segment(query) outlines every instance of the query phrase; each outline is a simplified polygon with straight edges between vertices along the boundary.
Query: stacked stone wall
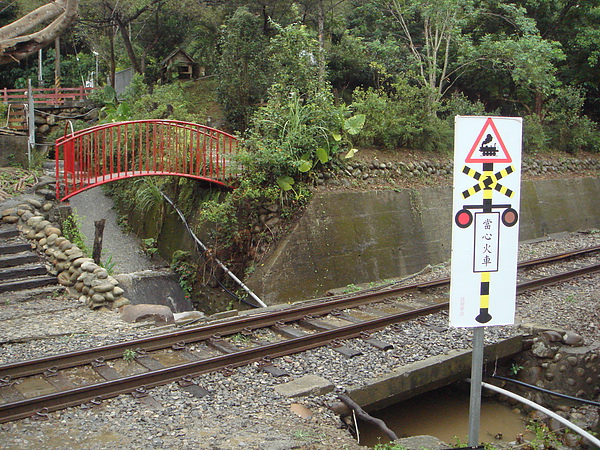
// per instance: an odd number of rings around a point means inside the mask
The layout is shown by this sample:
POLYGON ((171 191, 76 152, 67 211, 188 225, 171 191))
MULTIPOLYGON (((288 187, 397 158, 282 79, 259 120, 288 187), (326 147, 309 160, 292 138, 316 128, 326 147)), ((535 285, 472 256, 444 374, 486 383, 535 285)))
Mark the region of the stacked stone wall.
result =
MULTIPOLYGON (((597 406, 579 402, 577 398, 598 402, 600 391, 600 343, 592 343, 585 345, 581 336, 569 331, 530 324, 522 326, 524 332, 523 351, 516 355, 508 365, 498 370, 505 373, 505 377, 512 378, 524 384, 519 384, 492 378, 492 382, 552 411, 580 427, 596 433, 600 431, 597 406), (536 386, 538 390, 525 385, 536 386), (563 396, 552 395, 554 392, 563 396)), ((569 431, 558 421, 538 411, 525 406, 530 419, 543 423, 552 431, 559 441, 568 448, 586 448, 582 437, 569 431)), ((504 399, 515 406, 520 405, 516 400, 504 399)))
POLYGON ((36 106, 35 111, 35 120, 36 132, 42 135, 46 135, 54 132, 57 128, 61 131, 65 131, 65 123, 69 120, 81 120, 91 124, 98 120, 98 109, 91 101, 79 101, 71 105, 59 106, 54 107, 46 106, 36 106))
POLYGON ((48 264, 48 271, 57 276, 58 282, 67 288, 70 294, 92 309, 106 308, 111 309, 118 308, 130 304, 129 300, 123 296, 124 291, 118 284, 117 280, 109 274, 107 270, 95 263, 93 259, 86 256, 83 250, 63 236, 61 228, 57 220, 56 202, 40 200, 40 193, 47 195, 47 183, 39 183, 36 191, 38 195, 26 197, 23 201, 14 207, 4 210, 1 214, 3 222, 16 224, 22 235, 30 241, 32 248, 44 256, 48 264))

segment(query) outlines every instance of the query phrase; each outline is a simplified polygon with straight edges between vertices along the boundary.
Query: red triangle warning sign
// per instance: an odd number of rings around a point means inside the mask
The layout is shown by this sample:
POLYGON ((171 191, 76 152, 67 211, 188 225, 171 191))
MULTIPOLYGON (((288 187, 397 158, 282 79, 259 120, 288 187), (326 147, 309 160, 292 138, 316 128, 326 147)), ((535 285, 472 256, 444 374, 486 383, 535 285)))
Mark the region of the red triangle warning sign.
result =
POLYGON ((474 144, 469 152, 465 161, 467 163, 511 163, 512 159, 508 152, 500 135, 491 117, 487 119, 474 144))

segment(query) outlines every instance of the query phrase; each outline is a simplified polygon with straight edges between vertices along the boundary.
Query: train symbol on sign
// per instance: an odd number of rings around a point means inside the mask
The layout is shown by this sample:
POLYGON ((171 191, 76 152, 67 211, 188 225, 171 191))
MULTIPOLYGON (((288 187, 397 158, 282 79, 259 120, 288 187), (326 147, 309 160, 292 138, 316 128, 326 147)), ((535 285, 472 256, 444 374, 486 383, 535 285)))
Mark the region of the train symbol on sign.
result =
POLYGON ((487 134, 486 138, 485 139, 482 143, 482 145, 479 149, 483 157, 484 156, 496 156, 498 149, 495 145, 486 146, 485 144, 491 143, 493 139, 491 134, 487 134))

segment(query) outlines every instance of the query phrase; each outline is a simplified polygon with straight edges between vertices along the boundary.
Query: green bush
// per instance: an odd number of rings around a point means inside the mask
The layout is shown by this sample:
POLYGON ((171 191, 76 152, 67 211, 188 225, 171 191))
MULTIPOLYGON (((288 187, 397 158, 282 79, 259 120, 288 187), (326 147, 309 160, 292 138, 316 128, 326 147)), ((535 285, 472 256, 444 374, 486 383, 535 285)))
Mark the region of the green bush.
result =
POLYGON ((412 86, 407 83, 395 84, 393 92, 372 88, 355 90, 354 99, 351 105, 352 109, 359 113, 365 114, 368 119, 359 138, 359 143, 364 146, 374 146, 389 149, 401 147, 408 147, 429 149, 438 147, 436 143, 428 138, 437 124, 433 117, 429 114, 425 107, 425 97, 422 89, 412 86))
POLYGON ((547 106, 549 111, 544 119, 545 133, 548 137, 550 149, 574 154, 579 151, 599 152, 600 148, 600 139, 597 125, 583 114, 584 96, 580 90, 570 87, 564 87, 557 91, 547 106))
POLYGON ((549 140, 546 134, 545 128, 539 116, 535 115, 528 115, 523 118, 523 152, 526 153, 533 154, 547 151, 549 140))

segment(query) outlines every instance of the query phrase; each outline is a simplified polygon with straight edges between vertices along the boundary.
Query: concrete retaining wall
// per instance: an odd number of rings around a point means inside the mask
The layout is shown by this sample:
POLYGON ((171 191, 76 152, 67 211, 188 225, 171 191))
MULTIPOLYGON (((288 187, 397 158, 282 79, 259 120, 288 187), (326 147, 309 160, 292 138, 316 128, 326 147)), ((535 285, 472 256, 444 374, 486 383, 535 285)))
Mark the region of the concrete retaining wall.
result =
MULTIPOLYGON (((381 409, 398 402, 464 379, 470 376, 472 356, 472 350, 452 350, 448 354, 431 357, 425 360, 402 366, 391 372, 370 380, 365 386, 348 388, 348 395, 366 410, 371 411, 381 409)), ((484 353, 484 361, 488 364, 496 364, 500 360, 518 354, 522 349, 522 339, 520 335, 486 347, 484 353)))
MULTIPOLYGON (((267 303, 278 303, 298 300, 324 295, 327 290, 348 285, 400 277, 417 272, 427 265, 447 261, 450 257, 451 246, 452 202, 450 185, 434 188, 386 190, 360 192, 354 191, 323 192, 316 195, 295 227, 268 258, 247 280, 247 284, 267 303)), ((600 227, 600 178, 577 178, 573 179, 523 181, 521 191, 520 240, 530 240, 551 233, 600 227)))

